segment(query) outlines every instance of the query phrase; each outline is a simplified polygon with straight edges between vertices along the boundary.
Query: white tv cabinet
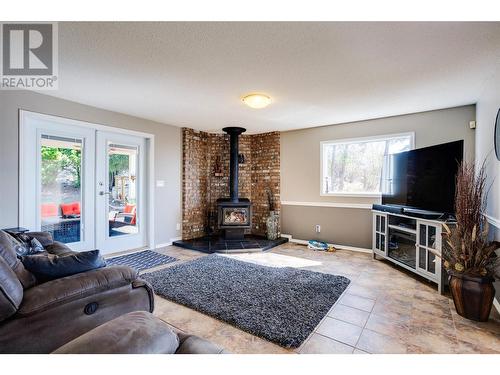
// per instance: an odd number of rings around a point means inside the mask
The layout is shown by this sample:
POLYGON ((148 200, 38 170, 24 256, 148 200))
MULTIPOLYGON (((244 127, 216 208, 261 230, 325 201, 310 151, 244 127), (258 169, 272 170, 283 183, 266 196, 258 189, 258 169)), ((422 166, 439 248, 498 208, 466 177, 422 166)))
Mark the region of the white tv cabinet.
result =
POLYGON ((373 232, 372 247, 374 260, 378 255, 392 262, 437 284, 437 291, 442 294, 446 280, 441 259, 437 254, 441 254, 442 244, 441 234, 443 229, 443 221, 423 219, 405 215, 373 210, 373 232))

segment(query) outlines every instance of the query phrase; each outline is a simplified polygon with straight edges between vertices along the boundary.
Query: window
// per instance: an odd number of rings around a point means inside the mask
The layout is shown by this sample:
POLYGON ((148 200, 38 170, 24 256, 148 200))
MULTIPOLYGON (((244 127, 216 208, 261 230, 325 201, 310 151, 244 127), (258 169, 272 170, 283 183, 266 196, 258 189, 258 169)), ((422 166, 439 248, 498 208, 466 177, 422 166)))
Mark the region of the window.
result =
POLYGON ((321 195, 335 195, 376 196, 380 195, 380 188, 382 169, 385 155, 406 151, 413 149, 414 137, 413 133, 402 134, 324 142, 321 143, 321 195))

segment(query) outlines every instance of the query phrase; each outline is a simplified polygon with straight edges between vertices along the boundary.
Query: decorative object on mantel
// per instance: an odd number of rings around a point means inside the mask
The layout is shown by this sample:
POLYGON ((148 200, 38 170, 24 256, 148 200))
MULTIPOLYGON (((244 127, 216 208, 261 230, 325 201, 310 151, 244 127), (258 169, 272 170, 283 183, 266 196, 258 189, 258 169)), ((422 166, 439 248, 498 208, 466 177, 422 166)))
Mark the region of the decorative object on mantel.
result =
POLYGON ((268 204, 270 212, 269 216, 266 221, 266 232, 268 240, 276 240, 279 236, 279 229, 278 231, 279 223, 279 214, 275 211, 274 198, 270 186, 267 190, 268 204))
POLYGON ((500 160, 500 108, 497 113, 495 125, 495 132, 494 136, 495 150, 496 157, 499 162, 500 160))
POLYGON ((500 247, 500 242, 488 242, 488 235, 489 226, 484 214, 486 203, 485 185, 486 177, 483 165, 477 173, 473 164, 463 161, 460 166, 456 178, 455 209, 457 224, 451 229, 444 223, 445 232, 443 234, 444 243, 443 250, 444 267, 448 272, 451 292, 457 313, 465 318, 477 321, 487 321, 491 311, 495 290, 493 284, 495 277, 500 278, 496 266, 499 260, 494 251, 500 247))
POLYGON ((217 156, 214 163, 213 172, 215 177, 222 177, 224 176, 223 169, 222 169, 220 156, 217 156))

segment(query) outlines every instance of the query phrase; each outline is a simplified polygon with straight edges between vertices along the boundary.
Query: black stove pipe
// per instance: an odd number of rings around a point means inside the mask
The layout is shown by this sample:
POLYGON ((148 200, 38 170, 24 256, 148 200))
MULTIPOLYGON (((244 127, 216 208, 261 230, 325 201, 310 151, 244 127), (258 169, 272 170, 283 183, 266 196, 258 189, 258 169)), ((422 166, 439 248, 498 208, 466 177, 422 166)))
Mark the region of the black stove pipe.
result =
POLYGON ((230 135, 230 180, 229 184, 230 192, 230 200, 235 203, 239 201, 238 182, 238 169, 239 139, 239 135, 246 131, 246 129, 239 127, 226 127, 222 130, 230 135))

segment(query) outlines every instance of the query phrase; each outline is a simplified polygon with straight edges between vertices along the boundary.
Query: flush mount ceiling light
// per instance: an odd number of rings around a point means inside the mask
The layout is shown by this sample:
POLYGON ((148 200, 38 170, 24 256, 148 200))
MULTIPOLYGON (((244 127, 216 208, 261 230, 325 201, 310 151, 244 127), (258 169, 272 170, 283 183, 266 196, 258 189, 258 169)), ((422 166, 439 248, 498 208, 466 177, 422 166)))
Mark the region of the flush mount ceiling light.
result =
POLYGON ((242 99, 243 102, 248 106, 255 109, 261 109, 266 107, 270 104, 272 100, 271 99, 268 95, 256 93, 252 93, 252 94, 245 95, 242 99))

